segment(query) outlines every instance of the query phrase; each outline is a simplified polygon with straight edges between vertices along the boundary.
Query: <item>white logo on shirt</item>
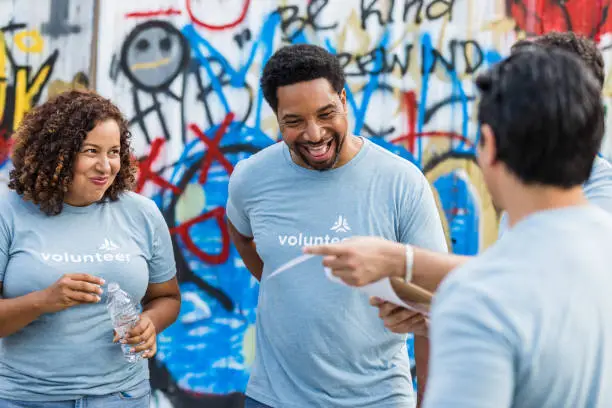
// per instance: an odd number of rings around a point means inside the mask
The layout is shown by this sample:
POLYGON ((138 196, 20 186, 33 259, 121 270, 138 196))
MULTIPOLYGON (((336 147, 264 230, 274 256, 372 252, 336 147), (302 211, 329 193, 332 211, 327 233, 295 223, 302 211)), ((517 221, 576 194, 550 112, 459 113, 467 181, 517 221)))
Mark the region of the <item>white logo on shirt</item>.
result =
POLYGON ((346 219, 341 215, 340 215, 334 225, 329 229, 336 232, 347 232, 351 230, 346 219))
POLYGON ((117 249, 119 249, 119 245, 115 244, 114 242, 107 238, 103 241, 105 242, 98 248, 98 251, 113 251, 117 249))
POLYGON ((113 251, 119 249, 119 246, 114 243, 113 242, 113 241, 109 239, 105 239, 104 243, 98 248, 98 250, 105 251, 113 251))
POLYGON ((55 253, 40 252, 41 257, 44 262, 63 263, 90 263, 113 262, 130 262, 130 253, 122 253, 117 251, 121 248, 111 240, 106 238, 103 243, 103 244, 98 247, 96 252, 90 253, 73 253, 71 252, 55 253), (97 252, 99 251, 104 253, 97 252))
MULTIPOLYGON (((343 241, 350 237, 340 237, 333 235, 327 234, 320 236, 307 235, 300 232, 296 235, 278 235, 279 243, 282 246, 299 246, 299 247, 312 245, 331 244, 343 241)), ((347 233, 351 230, 345 217, 344 218, 341 214, 330 229, 330 230, 337 234, 338 233, 347 233)))

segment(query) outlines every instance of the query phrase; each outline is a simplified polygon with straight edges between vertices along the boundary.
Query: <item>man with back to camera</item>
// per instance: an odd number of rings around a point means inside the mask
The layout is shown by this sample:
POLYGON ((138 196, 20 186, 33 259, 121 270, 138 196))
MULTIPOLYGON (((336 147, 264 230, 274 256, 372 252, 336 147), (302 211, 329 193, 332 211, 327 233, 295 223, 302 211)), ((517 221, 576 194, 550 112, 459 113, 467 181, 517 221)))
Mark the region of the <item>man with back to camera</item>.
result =
POLYGON ((348 129, 344 73, 336 57, 319 47, 311 45, 293 45, 279 49, 266 64, 261 81, 264 96, 276 115, 284 143, 278 143, 238 163, 230 179, 227 212, 231 237, 247 268, 260 283, 255 360, 246 392, 246 407, 312 407, 316 406, 398 408, 415 406, 405 335, 387 331, 363 293, 328 280, 316 258, 268 279, 272 271, 301 253, 301 246, 342 240, 355 235, 378 235, 395 242, 408 243, 440 252, 447 250, 441 222, 430 186, 420 171, 411 163, 363 138, 351 134, 348 129))
MULTIPOLYGON (((413 248, 406 248, 402 245, 381 239, 369 238, 358 238, 341 248, 342 260, 341 265, 342 269, 349 270, 348 262, 355 266, 353 270, 364 284, 379 279, 382 273, 389 275, 406 276, 406 253, 413 248)), ((531 47, 541 47, 564 50, 577 56, 584 62, 594 75, 602 92, 604 84, 605 76, 603 56, 596 43, 586 37, 570 32, 551 32, 531 39, 519 41, 512 46, 512 53, 531 47)), ((433 291, 450 271, 468 261, 470 257, 451 254, 440 254, 414 247, 408 272, 413 282, 433 291)), ((605 159, 595 156, 592 170, 589 178, 582 187, 589 201, 612 214, 612 167, 605 159)), ((423 336, 427 336, 427 320, 421 315, 389 303, 373 299, 372 303, 380 308, 380 315, 391 330, 398 333, 414 332, 423 336)), ((499 237, 508 229, 506 213, 504 213, 500 222, 499 237)), ((325 249, 310 248, 309 250, 319 250, 321 254, 325 253, 325 249)))
MULTIPOLYGON (((600 85, 584 63, 568 52, 540 47, 530 47, 517 52, 479 77, 476 82, 481 94, 478 115, 481 131, 477 158, 494 203, 506 210, 511 229, 494 245, 452 272, 439 287, 432 306, 431 351, 428 385, 424 407, 479 407, 570 408, 612 406, 612 323, 608 315, 612 305, 609 289, 612 285, 608 264, 609 244, 612 240, 612 215, 587 200, 582 188, 589 176, 604 133, 604 114, 600 85)), ((339 276, 353 273, 337 269, 339 276)), ((332 255, 325 262, 334 263, 332 255)))

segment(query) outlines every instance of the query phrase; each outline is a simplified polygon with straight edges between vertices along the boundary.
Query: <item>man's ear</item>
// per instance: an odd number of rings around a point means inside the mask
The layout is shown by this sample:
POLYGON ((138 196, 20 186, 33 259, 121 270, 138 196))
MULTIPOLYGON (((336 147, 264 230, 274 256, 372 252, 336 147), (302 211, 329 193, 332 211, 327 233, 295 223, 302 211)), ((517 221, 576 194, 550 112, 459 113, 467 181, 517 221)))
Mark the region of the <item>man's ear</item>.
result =
POLYGON ((342 106, 345 113, 347 112, 346 96, 346 92, 344 88, 343 88, 339 95, 342 106))
POLYGON ((483 124, 481 127, 481 132, 480 139, 478 146, 478 151, 479 161, 484 165, 490 167, 496 163, 497 152, 497 148, 493 130, 488 124, 483 124))

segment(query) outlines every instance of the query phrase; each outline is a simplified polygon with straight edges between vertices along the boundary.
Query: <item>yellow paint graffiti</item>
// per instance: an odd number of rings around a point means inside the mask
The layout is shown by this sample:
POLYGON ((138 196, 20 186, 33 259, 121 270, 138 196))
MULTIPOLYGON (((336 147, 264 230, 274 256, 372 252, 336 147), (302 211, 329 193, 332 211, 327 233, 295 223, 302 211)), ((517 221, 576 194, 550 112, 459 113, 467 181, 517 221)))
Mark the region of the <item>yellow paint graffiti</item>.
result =
POLYGON ((14 35, 14 42, 17 47, 22 51, 26 53, 41 53, 44 48, 44 40, 40 33, 36 30, 31 30, 27 31, 22 31, 14 35))
POLYGON ((15 106, 13 126, 14 130, 18 126, 26 113, 31 109, 34 96, 38 94, 47 80, 51 72, 51 64, 45 64, 37 73, 28 89, 28 69, 25 67, 18 67, 15 78, 15 106))
MULTIPOLYGON (((9 53, 4 34, 0 32, 0 124, 7 120, 6 115, 7 100, 14 99, 14 105, 13 118, 12 126, 9 125, 11 131, 15 130, 25 115, 33 106, 34 100, 40 93, 43 87, 47 83, 58 55, 57 50, 48 57, 36 73, 33 79, 29 78, 32 67, 24 66, 11 66, 9 70, 13 72, 12 87, 8 87, 7 61, 13 61, 9 53), (9 96, 9 90, 14 93, 9 96)), ((15 44, 21 48, 23 44, 19 45, 23 40, 23 36, 19 37, 15 34, 15 44), (21 37, 21 41, 16 39, 21 37)))

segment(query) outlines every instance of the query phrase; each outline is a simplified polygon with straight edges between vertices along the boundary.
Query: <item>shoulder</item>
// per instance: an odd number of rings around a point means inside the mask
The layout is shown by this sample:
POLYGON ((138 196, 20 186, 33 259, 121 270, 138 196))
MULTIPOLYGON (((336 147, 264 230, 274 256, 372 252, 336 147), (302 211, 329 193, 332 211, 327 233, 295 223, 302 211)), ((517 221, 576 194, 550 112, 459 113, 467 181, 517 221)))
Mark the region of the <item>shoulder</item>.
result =
POLYGON ((235 165, 229 180, 229 194, 235 198, 237 194, 243 195, 247 190, 246 186, 249 186, 248 190, 259 187, 262 187, 270 181, 270 176, 274 174, 278 174, 285 161, 284 152, 285 145, 282 141, 261 150, 250 157, 241 160, 235 165))
POLYGON ((284 161, 283 152, 285 145, 283 142, 278 142, 261 150, 247 158, 239 161, 235 167, 231 178, 239 176, 244 177, 249 174, 258 173, 262 171, 269 171, 270 166, 277 166, 279 162, 284 161))
POLYGON ((443 282, 435 293, 431 309, 432 325, 462 325, 466 324, 476 331, 502 334, 506 341, 512 343, 518 340, 518 330, 525 315, 525 305, 534 305, 532 296, 538 296, 531 293, 530 285, 527 281, 520 282, 522 275, 513 275, 513 265, 505 265, 503 260, 495 261, 494 257, 483 257, 479 256, 453 271, 443 282))
POLYGON ((396 198, 402 201, 409 200, 415 200, 415 203, 420 203, 420 199, 423 195, 428 193, 427 189, 430 189, 430 185, 422 171, 414 164, 408 160, 390 151, 370 140, 365 139, 366 144, 368 160, 364 160, 367 164, 365 169, 371 179, 382 187, 388 189, 393 192, 396 198))
POLYGON ((529 283, 538 274, 531 270, 538 267, 531 264, 527 259, 530 259, 529 247, 533 247, 532 241, 520 239, 516 241, 514 234, 508 233, 480 254, 475 256, 459 267, 454 269, 443 281, 437 291, 436 296, 442 299, 459 297, 467 302, 471 302, 469 298, 479 299, 487 302, 496 303, 500 307, 508 302, 512 303, 517 295, 516 291, 524 292, 529 283))
POLYGON ((132 191, 128 191, 121 194, 115 204, 124 208, 131 211, 142 212, 148 215, 158 214, 160 211, 155 202, 151 199, 147 197, 132 191))
POLYGON ((421 170, 414 164, 410 161, 388 150, 369 139, 363 138, 368 148, 371 155, 377 158, 376 161, 377 168, 383 171, 392 172, 397 172, 403 174, 407 177, 414 177, 418 179, 424 179, 424 176, 421 170))
POLYGON ((0 194, 0 218, 15 218, 24 212, 28 215, 44 215, 37 205, 31 202, 25 200, 13 190, 8 189, 0 194))
POLYGON ((22 200, 13 190, 3 191, 0 195, 0 226, 4 226, 8 227, 8 225, 13 224, 14 220, 16 217, 16 211, 15 211, 17 207, 15 203, 17 199, 22 200))
POLYGON ((8 190, 0 192, 0 213, 4 213, 13 210, 16 206, 15 204, 19 202, 19 201, 23 201, 21 197, 13 190, 8 190))
POLYGON ((132 191, 128 191, 121 194, 118 200, 106 203, 112 212, 117 212, 122 213, 124 218, 134 223, 134 225, 148 225, 154 229, 158 229, 161 225, 167 225, 161 211, 153 200, 147 197, 132 191))

